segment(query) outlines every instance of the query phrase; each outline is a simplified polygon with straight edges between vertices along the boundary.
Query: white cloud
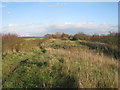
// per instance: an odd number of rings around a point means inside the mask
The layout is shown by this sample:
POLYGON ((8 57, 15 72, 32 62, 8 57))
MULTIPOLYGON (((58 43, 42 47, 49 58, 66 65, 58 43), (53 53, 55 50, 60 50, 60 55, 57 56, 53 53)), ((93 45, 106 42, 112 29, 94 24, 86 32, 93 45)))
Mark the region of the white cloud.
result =
POLYGON ((3 32, 6 33, 15 33, 23 36, 28 35, 44 35, 49 33, 62 32, 70 34, 75 34, 79 32, 83 32, 87 34, 95 34, 93 33, 102 34, 106 34, 110 31, 112 31, 117 32, 118 30, 117 25, 109 24, 106 23, 98 24, 91 22, 84 22, 80 23, 70 22, 66 22, 64 23, 36 23, 20 24, 8 24, 8 26, 4 27, 3 32))
POLYGON ((8 24, 8 27, 13 27, 17 26, 17 24, 8 24))
POLYGON ((3 27, 2 32, 3 33, 13 33, 24 36, 29 35, 34 35, 42 32, 45 31, 45 30, 46 29, 41 27, 41 23, 29 23, 25 24, 8 24, 8 25, 3 27))

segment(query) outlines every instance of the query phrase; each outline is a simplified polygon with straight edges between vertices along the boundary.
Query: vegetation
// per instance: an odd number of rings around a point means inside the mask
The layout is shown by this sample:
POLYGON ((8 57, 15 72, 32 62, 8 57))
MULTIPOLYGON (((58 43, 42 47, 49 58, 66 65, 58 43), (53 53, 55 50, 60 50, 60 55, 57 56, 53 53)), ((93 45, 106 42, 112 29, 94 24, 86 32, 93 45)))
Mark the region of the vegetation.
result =
POLYGON ((68 34, 62 33, 57 32, 56 34, 49 34, 45 35, 45 37, 51 39, 51 38, 60 39, 72 39, 73 37, 73 36, 68 34))
POLYGON ((2 44, 3 48, 2 46, 3 50, 2 52, 3 56, 8 54, 9 53, 25 52, 30 50, 33 49, 39 49, 40 48, 40 44, 46 40, 48 39, 31 39, 26 41, 24 38, 20 37, 16 36, 18 35, 12 34, 6 34, 8 35, 3 35, 2 38, 2 44))
POLYGON ((63 33, 49 34, 45 35, 45 37, 51 39, 51 38, 58 39, 64 39, 79 40, 84 40, 94 42, 99 42, 109 44, 112 46, 118 46, 118 42, 119 44, 118 40, 119 42, 118 38, 119 39, 118 37, 120 36, 120 33, 113 33, 115 32, 111 33, 110 31, 108 35, 98 35, 96 34, 92 35, 88 35, 81 32, 74 35, 71 35, 63 33))
MULTIPOLYGON (((16 35, 10 34, 4 35, 2 36, 3 44, 2 58, 3 66, 3 88, 118 88, 118 70, 119 56, 114 57, 117 55, 117 51, 115 51, 117 47, 113 44, 114 45, 108 46, 108 43, 108 42, 104 44, 96 41, 92 42, 89 40, 85 38, 79 39, 75 39, 75 36, 73 36, 65 34, 61 34, 57 33, 56 35, 49 38, 52 35, 47 35, 41 39, 33 39, 25 40, 25 38, 19 37, 16 35), (112 54, 106 52, 113 52, 112 54), (110 47, 108 51, 107 50, 108 47, 110 47)), ((93 36, 85 36, 89 38, 93 36)))
POLYGON ((73 40, 85 40, 93 42, 99 42, 109 44, 112 46, 117 46, 118 44, 118 39, 120 38, 118 38, 120 35, 120 33, 111 33, 111 32, 107 35, 90 35, 92 36, 88 35, 87 35, 83 33, 79 33, 74 35, 73 40))

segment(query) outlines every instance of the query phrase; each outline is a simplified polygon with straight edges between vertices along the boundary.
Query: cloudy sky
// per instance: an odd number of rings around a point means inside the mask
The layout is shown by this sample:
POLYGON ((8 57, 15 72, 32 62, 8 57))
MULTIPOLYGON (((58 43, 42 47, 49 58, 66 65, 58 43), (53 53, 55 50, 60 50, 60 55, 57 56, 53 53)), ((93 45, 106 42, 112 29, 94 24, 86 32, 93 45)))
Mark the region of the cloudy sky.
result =
POLYGON ((0 5, 0 8, 2 8, 2 22, 3 24, 2 33, 15 33, 21 36, 42 36, 49 33, 62 32, 70 34, 74 34, 79 32, 83 32, 87 34, 106 34, 110 31, 117 32, 118 18, 118 3, 116 2, 35 2, 5 2, 0 5))

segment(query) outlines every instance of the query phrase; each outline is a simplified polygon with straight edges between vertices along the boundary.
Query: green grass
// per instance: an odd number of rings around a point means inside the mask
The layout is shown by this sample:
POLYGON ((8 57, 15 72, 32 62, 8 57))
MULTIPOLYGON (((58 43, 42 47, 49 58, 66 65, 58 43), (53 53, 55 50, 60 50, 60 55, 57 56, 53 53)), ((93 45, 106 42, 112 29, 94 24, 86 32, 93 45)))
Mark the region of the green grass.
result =
POLYGON ((42 38, 26 38, 23 40, 33 40, 40 39, 44 39, 42 38))
POLYGON ((109 57, 103 54, 97 54, 95 53, 97 52, 90 49, 89 51, 89 47, 82 45, 76 41, 65 40, 55 39, 50 39, 52 40, 48 40, 41 44, 42 48, 37 49, 33 49, 26 52, 11 53, 4 56, 3 57, 3 70, 4 68, 3 75, 3 80, 5 80, 3 83, 3 88, 63 88, 91 88, 117 88, 118 86, 117 80, 118 80, 117 76, 118 74, 117 69, 118 71, 117 63, 119 62, 115 59, 109 57), (18 66, 12 73, 11 71, 17 66, 18 66), (27 62, 22 62, 20 61, 26 60, 27 58, 27 62))

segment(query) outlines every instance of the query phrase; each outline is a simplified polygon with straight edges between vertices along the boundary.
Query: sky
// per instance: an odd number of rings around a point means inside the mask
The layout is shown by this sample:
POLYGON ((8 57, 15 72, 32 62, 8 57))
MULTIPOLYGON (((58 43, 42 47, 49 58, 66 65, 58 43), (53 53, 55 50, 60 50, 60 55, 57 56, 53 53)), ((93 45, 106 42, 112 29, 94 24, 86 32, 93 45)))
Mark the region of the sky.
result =
POLYGON ((49 33, 63 32, 69 34, 75 34, 79 32, 82 32, 88 34, 106 34, 110 31, 117 32, 118 18, 118 3, 116 2, 3 2, 0 6, 1 9, 2 7, 2 33, 15 33, 21 36, 42 36, 49 33))

